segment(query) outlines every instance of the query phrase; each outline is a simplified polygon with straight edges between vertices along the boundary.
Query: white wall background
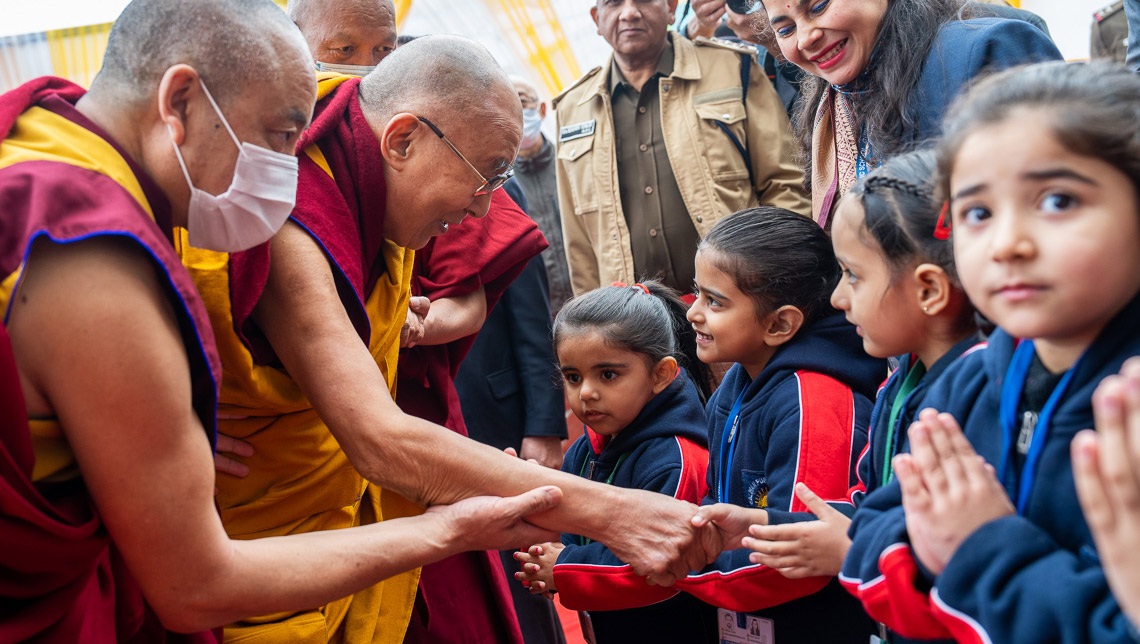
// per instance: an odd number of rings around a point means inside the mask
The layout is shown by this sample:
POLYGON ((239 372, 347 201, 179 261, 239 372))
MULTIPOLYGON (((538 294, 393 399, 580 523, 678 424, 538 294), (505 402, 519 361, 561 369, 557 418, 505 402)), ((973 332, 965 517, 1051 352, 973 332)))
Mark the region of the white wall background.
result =
POLYGON ((1089 38, 1093 12, 1109 4, 1114 0, 1022 0, 1021 4, 1023 8, 1036 13, 1046 20, 1054 40, 1064 56, 1070 60, 1087 59, 1089 54, 1089 38))

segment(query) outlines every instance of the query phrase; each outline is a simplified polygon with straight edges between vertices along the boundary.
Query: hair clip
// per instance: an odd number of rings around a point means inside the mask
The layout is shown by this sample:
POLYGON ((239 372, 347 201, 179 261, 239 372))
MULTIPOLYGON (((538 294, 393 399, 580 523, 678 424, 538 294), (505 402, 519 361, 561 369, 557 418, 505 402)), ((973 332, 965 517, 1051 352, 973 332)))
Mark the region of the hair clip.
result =
POLYGON ((631 285, 620 281, 616 281, 611 284, 612 287, 627 288, 631 288, 635 290, 640 290, 648 295, 651 294, 647 286, 641 283, 635 283, 631 285))
POLYGON ((951 231, 948 218, 949 200, 943 202, 941 210, 932 236, 936 239, 944 241, 950 239, 951 231))

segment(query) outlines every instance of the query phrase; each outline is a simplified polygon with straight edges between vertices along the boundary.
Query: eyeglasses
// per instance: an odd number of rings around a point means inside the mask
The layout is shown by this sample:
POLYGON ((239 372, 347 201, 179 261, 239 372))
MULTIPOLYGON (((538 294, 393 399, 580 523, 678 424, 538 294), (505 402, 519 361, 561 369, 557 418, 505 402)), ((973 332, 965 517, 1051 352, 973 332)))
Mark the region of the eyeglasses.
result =
POLYGON ((513 168, 489 178, 485 177, 454 145, 442 132, 438 127, 425 117, 416 117, 431 129, 453 152, 459 158, 479 177, 482 183, 475 191, 473 196, 482 196, 490 193, 502 187, 513 174, 513 168))

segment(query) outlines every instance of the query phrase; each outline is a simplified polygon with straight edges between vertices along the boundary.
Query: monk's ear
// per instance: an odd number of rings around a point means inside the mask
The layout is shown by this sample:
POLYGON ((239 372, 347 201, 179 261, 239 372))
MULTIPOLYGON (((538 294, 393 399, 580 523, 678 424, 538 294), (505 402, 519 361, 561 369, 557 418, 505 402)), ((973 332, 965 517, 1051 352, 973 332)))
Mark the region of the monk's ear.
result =
POLYGON ((403 112, 395 115, 384 125, 378 137, 382 155, 386 164, 396 170, 401 170, 406 166, 414 149, 414 144, 426 126, 421 123, 414 114, 403 112))
POLYGON ((167 69, 160 80, 156 96, 159 118, 162 125, 169 128, 175 144, 180 145, 184 142, 186 135, 186 126, 192 108, 190 99, 202 92, 197 70, 185 64, 177 64, 167 69))
POLYGON ((540 117, 544 119, 546 115, 547 111, 547 104, 544 102, 540 102, 538 110, 540 117))
POLYGON ((598 11, 596 4, 590 8, 589 13, 595 24, 595 25, 599 27, 599 36, 600 34, 600 26, 598 23, 598 11))

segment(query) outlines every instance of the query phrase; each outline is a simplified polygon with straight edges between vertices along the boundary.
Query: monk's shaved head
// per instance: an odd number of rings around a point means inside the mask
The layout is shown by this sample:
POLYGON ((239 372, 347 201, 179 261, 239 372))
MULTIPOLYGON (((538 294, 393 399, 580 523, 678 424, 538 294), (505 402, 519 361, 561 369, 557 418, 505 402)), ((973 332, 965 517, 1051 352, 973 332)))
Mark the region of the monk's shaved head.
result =
POLYGON ((353 14, 369 19, 386 19, 394 22, 395 14, 395 8, 392 0, 289 0, 288 5, 288 16, 304 31, 307 26, 324 15, 342 12, 351 18, 353 14))
POLYGON ((103 67, 93 82, 92 91, 116 96, 123 100, 141 100, 154 91, 166 70, 179 63, 193 67, 221 104, 255 81, 297 71, 298 64, 313 67, 303 38, 284 12, 270 0, 133 0, 124 10, 113 26, 109 36, 103 67))
POLYGON ((382 62, 375 71, 363 79, 360 90, 362 109, 374 127, 383 124, 397 113, 409 112, 419 115, 431 115, 433 119, 476 127, 486 132, 501 126, 513 127, 516 132, 521 130, 521 108, 511 80, 483 45, 463 37, 447 35, 432 35, 419 38, 397 49, 382 62))
POLYGON ((301 31, 315 60, 326 63, 368 66, 375 65, 397 46, 395 8, 392 0, 291 0, 288 5, 288 14, 301 31))

